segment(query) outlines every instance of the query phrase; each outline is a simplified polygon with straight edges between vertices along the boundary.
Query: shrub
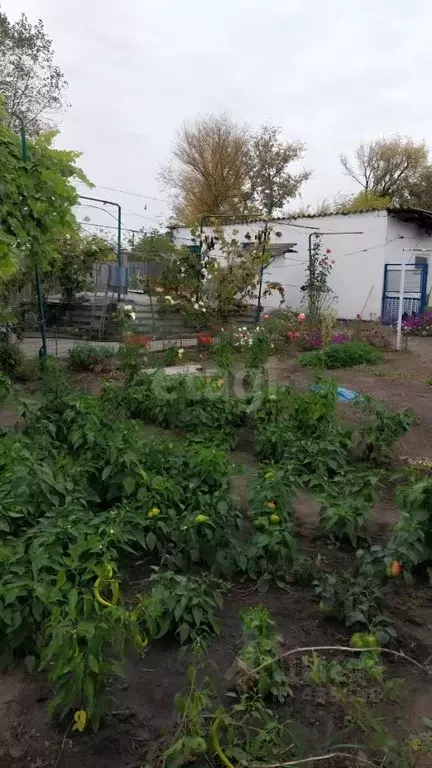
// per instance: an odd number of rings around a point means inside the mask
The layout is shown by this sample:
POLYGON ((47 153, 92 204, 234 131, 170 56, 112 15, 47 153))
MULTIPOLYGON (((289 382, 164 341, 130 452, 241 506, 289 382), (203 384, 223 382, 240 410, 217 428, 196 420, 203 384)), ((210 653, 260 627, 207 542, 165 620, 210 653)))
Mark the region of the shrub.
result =
POLYGON ((365 342, 347 342, 342 344, 331 344, 321 350, 316 350, 304 353, 300 356, 299 361, 300 365, 307 367, 334 369, 351 367, 366 364, 376 364, 382 362, 383 358, 382 354, 365 342))
POLYGON ((24 360, 24 356, 22 350, 16 345, 7 342, 0 344, 0 370, 8 375, 15 374, 17 370, 22 364, 24 360))
POLYGON ((386 331, 376 325, 371 327, 367 327, 354 332, 353 340, 365 342, 382 351, 392 351, 394 348, 394 344, 388 330, 386 331))
POLYGON ((16 380, 23 382, 33 382, 37 381, 40 377, 41 371, 39 358, 32 358, 28 359, 24 359, 16 371, 16 380))
POLYGON ((117 352, 113 349, 101 345, 83 344, 77 344, 69 351, 68 361, 69 365, 72 369, 77 371, 108 370, 112 367, 112 360, 117 356, 117 352))
POLYGON ((351 341, 352 340, 350 334, 344 332, 340 332, 340 333, 333 334, 331 338, 331 343, 334 344, 343 344, 351 341))
POLYGON ((315 329, 311 331, 306 331, 300 334, 299 346, 302 351, 306 351, 317 350, 321 349, 323 345, 322 338, 322 334, 320 329, 315 329))
POLYGON ((11 382, 9 378, 4 374, 0 372, 0 404, 3 404, 7 399, 11 390, 11 382))

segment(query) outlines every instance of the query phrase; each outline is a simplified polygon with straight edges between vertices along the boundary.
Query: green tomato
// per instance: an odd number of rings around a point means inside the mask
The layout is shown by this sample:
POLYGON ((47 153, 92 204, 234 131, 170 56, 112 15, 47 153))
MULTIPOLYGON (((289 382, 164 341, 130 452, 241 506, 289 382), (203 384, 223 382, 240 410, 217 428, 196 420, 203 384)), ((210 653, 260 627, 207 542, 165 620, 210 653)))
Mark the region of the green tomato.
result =
POLYGON ((196 524, 199 525, 206 523, 209 519, 209 517, 203 514, 200 514, 196 516, 195 521, 196 524))
POLYGON ((280 518, 279 515, 275 514, 271 514, 273 515, 270 515, 270 522, 274 524, 276 524, 280 522, 280 518))
POLYGON ((200 737, 196 737, 193 741, 193 745, 191 745, 193 752, 198 754, 207 752, 207 745, 206 741, 202 738, 200 737))
POLYGON ((327 615, 331 615, 334 614, 334 604, 327 600, 321 600, 319 604, 319 608, 322 613, 327 615))
POLYGON ((365 635, 362 633, 354 633, 351 637, 350 641, 350 645, 352 648, 356 648, 358 649, 366 647, 364 637, 365 639, 365 635))
POLYGON ((362 647, 371 648, 376 648, 381 646, 377 637, 374 633, 366 633, 362 635, 364 646, 362 647))
POLYGON ((274 473, 273 471, 269 471, 265 473, 264 478, 265 480, 269 480, 274 479, 274 473))

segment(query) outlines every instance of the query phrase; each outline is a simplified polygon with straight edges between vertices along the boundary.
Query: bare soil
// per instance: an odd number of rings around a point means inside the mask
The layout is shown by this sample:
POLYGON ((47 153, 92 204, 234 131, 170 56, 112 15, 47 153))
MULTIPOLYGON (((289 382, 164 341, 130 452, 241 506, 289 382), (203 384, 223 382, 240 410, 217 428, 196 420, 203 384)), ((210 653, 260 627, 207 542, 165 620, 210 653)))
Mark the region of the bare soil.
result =
MULTIPOLYGON (((0 689, 0 765, 5 768, 129 768, 156 764, 156 756, 163 741, 163 733, 172 723, 172 704, 174 695, 187 685, 186 674, 189 658, 179 654, 179 645, 173 640, 166 639, 153 644, 143 658, 129 658, 124 681, 116 686, 114 715, 98 733, 78 734, 49 722, 46 713, 46 705, 50 692, 45 682, 29 676, 22 668, 2 674, 0 689)), ((239 585, 232 588, 226 597, 221 615, 223 622, 222 632, 211 644, 206 671, 214 679, 220 700, 233 686, 231 672, 240 639, 238 612, 242 606, 263 603, 274 615, 286 649, 316 645, 346 645, 349 641, 349 633, 335 622, 322 618, 310 590, 294 585, 287 591, 272 589, 262 596, 249 585, 239 585)), ((294 696, 284 705, 275 708, 281 718, 293 720, 312 750, 317 749, 323 741, 343 728, 343 710, 327 693, 307 683, 298 656, 288 667, 293 673, 294 696)), ((432 613, 421 590, 404 595, 395 586, 395 594, 388 598, 394 603, 393 616, 400 632, 399 646, 418 660, 426 659, 432 652, 432 613)), ((392 677, 403 677, 410 693, 405 706, 405 718, 415 727, 420 725, 422 717, 431 716, 432 693, 429 681, 421 672, 406 664, 389 661, 389 672, 392 677)))
MULTIPOLYGON (((74 734, 66 724, 55 724, 47 717, 46 706, 51 693, 45 679, 31 676, 21 667, 0 675, 0 768, 137 768, 155 765, 155 755, 166 728, 172 723, 173 696, 185 686, 189 658, 179 654, 179 645, 172 639, 164 639, 153 644, 143 657, 133 657, 128 660, 124 681, 118 683, 115 690, 115 709, 112 717, 98 733, 74 734)), ((215 680, 220 699, 233 684, 229 676, 240 640, 238 613, 242 606, 262 603, 272 612, 287 649, 301 646, 346 644, 350 635, 343 626, 322 616, 310 589, 293 585, 287 590, 271 589, 261 597, 252 584, 235 584, 226 595, 222 612, 223 629, 210 646, 207 671, 215 680)), ((368 392, 392 408, 412 408, 419 422, 397 446, 397 456, 432 457, 432 388, 424 382, 432 375, 432 339, 413 339, 406 354, 386 355, 386 362, 381 366, 336 372, 339 384, 359 392, 368 392)), ((432 610, 429 584, 418 584, 408 587, 397 580, 385 587, 387 608, 398 630, 398 647, 419 661, 427 661, 432 654, 432 610)), ((282 707, 276 709, 282 716, 296 721, 313 749, 342 728, 343 711, 320 690, 309 686, 299 672, 299 662, 292 662, 294 696, 282 707)), ((351 567, 352 555, 328 546, 316 537, 318 506, 308 494, 302 494, 295 501, 296 528, 303 551, 321 562, 323 568, 346 573, 351 567)), ((405 720, 416 728, 432 711, 432 687, 426 675, 408 664, 388 659, 388 666, 392 676, 405 678, 408 697, 405 712, 405 720)), ((373 511, 370 534, 375 541, 385 538, 398 515, 391 488, 387 488, 373 511)), ((269 374, 274 381, 305 386, 313 379, 311 373, 301 369, 294 360, 273 360, 269 374)), ((246 470, 234 480, 241 506, 246 506, 248 486, 256 468, 248 445, 241 443, 232 458, 246 470)), ((99 392, 100 377, 87 374, 76 378, 76 384, 99 392)), ((12 410, 0 408, 0 426, 14 426, 18 419, 12 410)), ((389 718, 399 716, 399 707, 395 705, 389 718)), ((350 418, 349 405, 345 405, 346 415, 350 418)))

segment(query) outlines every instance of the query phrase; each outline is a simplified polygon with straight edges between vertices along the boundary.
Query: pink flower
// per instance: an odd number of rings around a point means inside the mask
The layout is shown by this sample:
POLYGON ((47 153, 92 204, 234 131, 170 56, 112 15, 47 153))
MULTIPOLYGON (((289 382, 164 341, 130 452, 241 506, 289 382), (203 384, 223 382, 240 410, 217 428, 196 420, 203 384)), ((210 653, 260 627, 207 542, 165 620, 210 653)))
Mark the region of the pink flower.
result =
POLYGON ((297 320, 300 322, 304 322, 304 321, 306 318, 306 316, 304 312, 300 312, 298 316, 297 315, 297 320))
POLYGON ((329 248, 327 248, 326 251, 327 254, 330 254, 331 253, 331 249, 329 248))
POLYGON ((268 314, 264 314, 263 319, 264 320, 268 320, 270 316, 268 314))

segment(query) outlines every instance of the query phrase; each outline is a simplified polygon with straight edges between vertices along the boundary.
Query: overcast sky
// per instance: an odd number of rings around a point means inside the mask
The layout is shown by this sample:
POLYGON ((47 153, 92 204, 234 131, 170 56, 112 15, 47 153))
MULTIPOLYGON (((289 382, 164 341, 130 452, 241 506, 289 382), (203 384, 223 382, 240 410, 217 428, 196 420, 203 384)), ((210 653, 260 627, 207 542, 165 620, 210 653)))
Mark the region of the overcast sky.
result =
MULTIPOLYGON (((233 118, 256 127, 268 121, 282 127, 285 139, 301 139, 307 146, 304 167, 313 170, 313 176, 303 189, 302 204, 313 204, 354 187, 341 171, 338 156, 341 151, 349 154, 361 140, 399 132, 432 143, 432 108, 430 77, 432 70, 432 5, 429 0, 218 0, 41 0, 0 0, 0 6, 13 20, 23 10, 33 22, 40 16, 55 46, 57 60, 69 82, 70 107, 61 121, 58 145, 82 151, 81 166, 95 184, 159 198, 165 197, 156 177, 159 166, 169 158, 175 134, 182 122, 208 112, 228 111, 233 118)), ((165 220, 169 207, 161 200, 143 200, 98 188, 90 193, 122 202, 126 226, 137 228, 165 220)), ((82 209, 94 221, 110 221, 103 213, 82 209)))

